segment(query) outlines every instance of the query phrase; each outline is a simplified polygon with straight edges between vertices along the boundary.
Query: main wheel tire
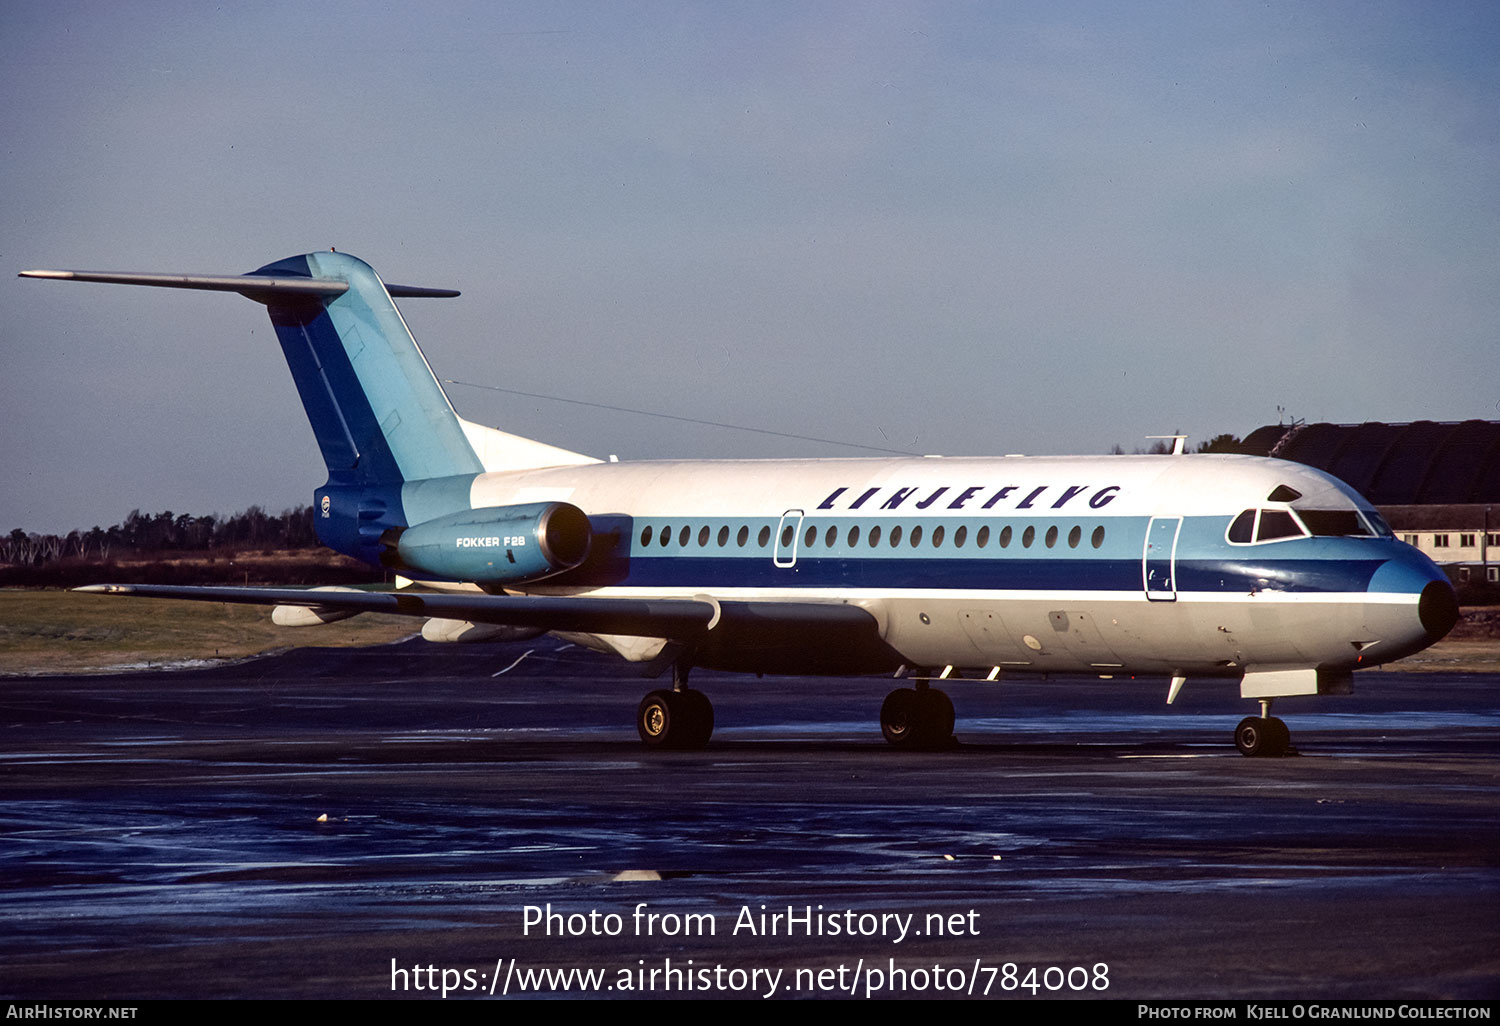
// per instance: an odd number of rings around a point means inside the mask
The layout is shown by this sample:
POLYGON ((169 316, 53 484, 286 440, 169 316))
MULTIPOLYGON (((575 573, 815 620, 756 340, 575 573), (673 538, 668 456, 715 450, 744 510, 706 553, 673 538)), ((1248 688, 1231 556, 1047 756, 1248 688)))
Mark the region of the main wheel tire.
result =
POLYGON ((951 699, 941 690, 930 688, 916 691, 918 703, 922 737, 921 746, 931 748, 944 747, 950 743, 955 723, 955 712, 951 699))
POLYGON ((696 690, 686 689, 680 692, 661 690, 654 691, 645 696, 638 707, 637 714, 638 733, 647 747, 679 750, 701 748, 706 745, 712 733, 714 722, 712 706, 706 695, 696 690))
POLYGON ((920 736, 920 711, 916 690, 902 687, 889 693, 881 707, 880 720, 882 733, 888 743, 899 748, 911 748, 918 744, 920 736))
POLYGON ((703 692, 693 689, 685 689, 676 693, 682 717, 686 722, 681 744, 675 747, 697 749, 706 746, 714 730, 714 712, 711 702, 703 692))
POLYGON ((637 728, 642 741, 649 747, 664 748, 670 746, 679 717, 678 703, 674 700, 672 692, 661 690, 649 692, 642 700, 637 709, 637 728))
POLYGON ((1289 731, 1284 722, 1276 718, 1246 717, 1237 727, 1234 735, 1236 747, 1244 755, 1250 757, 1273 757, 1283 755, 1289 746, 1289 731))

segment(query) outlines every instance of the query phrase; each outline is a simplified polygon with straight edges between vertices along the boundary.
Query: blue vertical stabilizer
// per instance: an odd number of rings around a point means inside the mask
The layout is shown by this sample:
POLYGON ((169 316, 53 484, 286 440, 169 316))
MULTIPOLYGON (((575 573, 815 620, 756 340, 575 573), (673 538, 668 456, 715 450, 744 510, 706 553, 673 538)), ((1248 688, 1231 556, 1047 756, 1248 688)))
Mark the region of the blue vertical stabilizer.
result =
POLYGON ((282 279, 307 278, 348 284, 339 294, 307 296, 279 291, 264 299, 329 472, 329 482, 316 492, 315 521, 323 544, 369 562, 379 562, 381 536, 387 530, 467 506, 470 481, 484 469, 465 436, 457 416, 378 275, 369 265, 347 254, 323 252, 289 258, 258 269, 250 275, 282 279), (405 486, 423 481, 420 489, 405 486))
POLYGON ((387 531, 469 509, 471 486, 477 474, 598 461, 586 456, 461 421, 411 335, 391 297, 453 297, 457 291, 385 284, 368 264, 350 255, 329 251, 290 257, 242 275, 212 275, 38 270, 21 272, 21 276, 161 287, 235 292, 266 305, 328 469, 328 482, 315 492, 315 521, 320 539, 331 548, 378 565, 387 531))

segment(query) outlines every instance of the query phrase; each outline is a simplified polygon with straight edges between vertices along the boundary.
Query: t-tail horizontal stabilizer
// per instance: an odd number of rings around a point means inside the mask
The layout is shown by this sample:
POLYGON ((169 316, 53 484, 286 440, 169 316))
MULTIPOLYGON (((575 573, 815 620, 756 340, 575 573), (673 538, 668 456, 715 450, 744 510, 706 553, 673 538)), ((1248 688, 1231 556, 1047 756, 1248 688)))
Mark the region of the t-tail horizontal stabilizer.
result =
MULTIPOLYGON (((235 292, 257 301, 269 304, 271 300, 340 295, 348 291, 349 282, 293 277, 277 277, 253 274, 235 275, 186 275, 127 272, 106 272, 38 269, 20 272, 19 276, 26 277, 173 288, 235 292)), ((394 298, 454 298, 462 294, 457 290, 400 285, 385 283, 386 291, 394 298)))

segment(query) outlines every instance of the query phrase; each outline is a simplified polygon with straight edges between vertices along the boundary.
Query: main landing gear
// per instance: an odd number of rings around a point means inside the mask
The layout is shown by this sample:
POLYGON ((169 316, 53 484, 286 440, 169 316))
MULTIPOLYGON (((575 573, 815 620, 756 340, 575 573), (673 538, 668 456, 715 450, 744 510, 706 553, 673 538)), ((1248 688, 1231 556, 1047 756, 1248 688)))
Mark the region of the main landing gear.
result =
POLYGON ((650 748, 682 750, 696 750, 706 746, 714 728, 714 712, 710 701, 704 693, 687 686, 689 666, 678 664, 673 667, 673 690, 654 690, 644 697, 637 709, 637 728, 642 741, 650 748))
POLYGON ((1236 746, 1243 755, 1251 757, 1277 757, 1285 755, 1290 748, 1290 732, 1283 720, 1270 716, 1271 699, 1261 699, 1262 715, 1258 717, 1245 717, 1235 729, 1234 738, 1236 746))
POLYGON ((887 741, 895 747, 914 750, 929 750, 951 746, 955 717, 953 704, 944 692, 930 687, 926 680, 917 680, 915 688, 903 688, 892 691, 883 702, 880 717, 882 733, 887 741))

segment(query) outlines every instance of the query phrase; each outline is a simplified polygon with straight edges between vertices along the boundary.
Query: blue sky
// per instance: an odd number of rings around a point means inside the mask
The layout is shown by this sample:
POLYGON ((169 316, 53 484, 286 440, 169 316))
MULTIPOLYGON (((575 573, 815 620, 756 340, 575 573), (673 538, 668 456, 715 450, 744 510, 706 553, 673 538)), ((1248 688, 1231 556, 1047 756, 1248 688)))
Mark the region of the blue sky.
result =
MULTIPOLYGON (((1500 418, 1496 328, 1500 312, 1500 6, 1492 3, 746 3, 4 3, 0 147, 4 405, 10 425, 0 459, 0 529, 60 531, 116 522, 133 508, 199 513, 303 504, 325 475, 264 311, 237 296, 16 280, 31 267, 231 273, 328 245, 367 259, 391 282, 462 288, 460 300, 405 300, 402 311, 440 377, 923 453, 1100 452, 1167 432, 1244 434, 1285 414, 1320 421, 1500 418)), ((655 420, 453 386, 454 405, 468 418, 593 454, 623 457, 860 455, 858 450, 655 420)))

